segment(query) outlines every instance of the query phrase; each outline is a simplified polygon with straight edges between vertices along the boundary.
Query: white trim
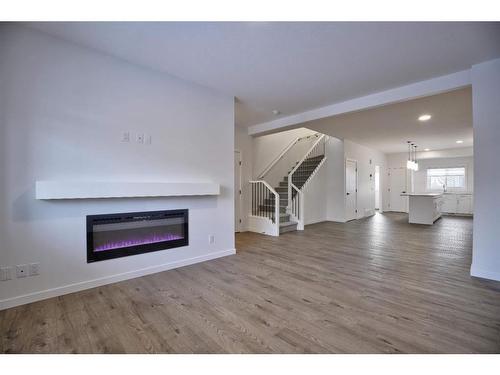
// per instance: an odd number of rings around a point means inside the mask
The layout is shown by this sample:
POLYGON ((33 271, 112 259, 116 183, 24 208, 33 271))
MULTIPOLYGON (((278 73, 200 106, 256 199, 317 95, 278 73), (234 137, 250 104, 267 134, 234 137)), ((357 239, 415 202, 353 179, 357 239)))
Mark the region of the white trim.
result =
POLYGON ((470 273, 471 276, 486 279, 498 281, 500 281, 500 272, 496 272, 482 269, 475 267, 473 263, 471 266, 470 273))
POLYGON ((403 86, 345 101, 333 104, 319 108, 267 122, 248 127, 248 135, 255 135, 272 132, 284 128, 290 128, 306 122, 346 113, 359 111, 364 109, 373 108, 393 103, 401 102, 427 96, 443 93, 471 85, 471 71, 470 69, 403 86))
POLYGON ((229 249, 177 261, 170 262, 141 269, 118 274, 72 284, 45 290, 5 299, 0 301, 0 310, 59 296, 84 290, 100 286, 118 282, 156 273, 194 264, 230 255, 236 254, 236 249, 229 249))

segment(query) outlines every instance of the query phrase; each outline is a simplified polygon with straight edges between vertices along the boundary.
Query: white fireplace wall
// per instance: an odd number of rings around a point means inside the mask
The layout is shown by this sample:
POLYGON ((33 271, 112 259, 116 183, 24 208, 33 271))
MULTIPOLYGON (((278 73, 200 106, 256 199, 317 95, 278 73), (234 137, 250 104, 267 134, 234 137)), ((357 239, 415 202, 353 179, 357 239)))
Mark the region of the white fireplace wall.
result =
POLYGON ((0 25, 0 265, 14 267, 19 264, 40 263, 40 276, 17 278, 0 282, 0 309, 31 301, 234 253, 233 186, 234 116, 233 98, 159 72, 147 69, 16 25, 0 25), (85 215, 170 209, 189 208, 190 244, 185 247, 87 264, 85 215), (221 184, 220 196, 123 199, 105 199, 46 201, 35 200, 35 180, 212 182, 221 184), (136 143, 137 134, 151 135, 151 144, 136 143), (130 142, 122 142, 123 132, 130 132, 130 142), (216 242, 208 243, 212 234, 216 242))

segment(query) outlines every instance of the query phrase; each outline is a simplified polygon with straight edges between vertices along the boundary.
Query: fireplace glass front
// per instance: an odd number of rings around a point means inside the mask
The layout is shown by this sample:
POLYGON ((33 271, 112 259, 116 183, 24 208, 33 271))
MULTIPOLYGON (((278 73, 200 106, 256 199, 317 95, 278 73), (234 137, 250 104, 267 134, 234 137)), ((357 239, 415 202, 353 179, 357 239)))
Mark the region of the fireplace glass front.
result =
POLYGON ((169 210, 167 211, 137 212, 116 214, 94 215, 87 216, 87 263, 103 260, 161 250, 188 245, 188 210, 169 210))

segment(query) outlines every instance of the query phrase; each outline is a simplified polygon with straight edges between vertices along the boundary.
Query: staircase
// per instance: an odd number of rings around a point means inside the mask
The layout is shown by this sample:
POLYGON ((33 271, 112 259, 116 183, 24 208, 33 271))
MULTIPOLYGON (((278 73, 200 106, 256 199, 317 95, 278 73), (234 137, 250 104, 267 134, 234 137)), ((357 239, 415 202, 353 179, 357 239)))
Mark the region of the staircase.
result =
MULTIPOLYGON (((279 234, 297 230, 298 223, 296 221, 292 221, 290 214, 285 213, 288 205, 288 176, 293 169, 291 169, 275 189, 275 191, 279 194, 280 200, 279 234)), ((317 156, 305 159, 297 170, 293 177, 293 182, 300 190, 305 183, 316 169, 323 159, 324 155, 317 156)), ((295 193, 292 193, 292 198, 295 197, 295 193)), ((299 162, 295 163, 299 165, 299 162)))
MULTIPOLYGON (((250 181, 251 186, 252 200, 251 214, 249 218, 251 223, 249 230, 270 235, 277 236, 283 233, 304 229, 304 188, 308 182, 326 159, 325 148, 326 136, 318 133, 312 136, 306 137, 309 144, 302 152, 294 153, 290 146, 282 152, 280 156, 274 161, 259 178, 259 180, 250 181), (288 163, 282 168, 276 168, 280 163, 288 163), (265 175, 269 172, 273 173, 274 167, 274 177, 265 175), (269 181, 279 185, 273 188, 269 181), (296 158, 288 162, 289 158, 296 158), (282 179, 280 175, 286 174, 282 179)), ((304 138, 299 138, 291 144, 296 145, 304 142, 304 138)))

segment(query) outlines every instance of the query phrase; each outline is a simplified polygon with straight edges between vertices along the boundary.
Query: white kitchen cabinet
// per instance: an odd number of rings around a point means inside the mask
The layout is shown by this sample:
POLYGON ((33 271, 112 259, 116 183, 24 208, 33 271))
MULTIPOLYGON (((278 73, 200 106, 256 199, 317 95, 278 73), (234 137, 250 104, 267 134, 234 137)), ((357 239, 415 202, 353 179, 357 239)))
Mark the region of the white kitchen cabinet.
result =
POLYGON ((472 196, 470 195, 458 195, 457 198, 457 209, 456 213, 459 214, 471 214, 472 212, 472 196))
POLYGON ((441 216, 442 194, 434 193, 410 194, 404 193, 404 196, 409 196, 409 224, 424 224, 431 225, 441 216))
POLYGON ((469 215, 473 213, 473 198, 471 194, 456 194, 448 193, 443 196, 442 212, 446 214, 469 215))

